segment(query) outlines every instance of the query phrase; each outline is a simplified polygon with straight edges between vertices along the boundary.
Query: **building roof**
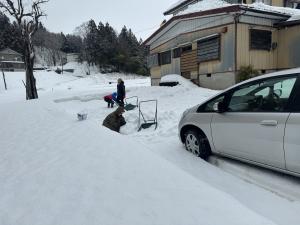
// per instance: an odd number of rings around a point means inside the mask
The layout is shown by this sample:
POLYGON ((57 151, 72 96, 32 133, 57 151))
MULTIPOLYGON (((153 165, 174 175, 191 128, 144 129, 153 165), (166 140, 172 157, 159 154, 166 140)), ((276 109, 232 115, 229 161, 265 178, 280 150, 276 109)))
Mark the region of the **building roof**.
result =
POLYGON ((281 22, 276 24, 277 26, 281 27, 285 27, 296 26, 300 25, 300 19, 298 20, 290 20, 281 22))
POLYGON ((0 54, 15 55, 21 56, 23 55, 9 48, 4 48, 6 49, 0 50, 0 54))
POLYGON ((169 7, 169 9, 167 9, 164 13, 164 15, 169 15, 173 13, 175 11, 185 6, 197 1, 198 0, 179 0, 179 1, 169 7))
POLYGON ((165 28, 173 22, 177 20, 186 19, 197 17, 213 15, 224 13, 230 13, 234 12, 245 11, 261 13, 265 15, 270 15, 281 16, 285 18, 285 20, 289 19, 291 16, 285 13, 280 12, 268 11, 263 10, 250 7, 249 7, 245 5, 234 4, 236 5, 232 5, 224 7, 212 9, 209 10, 196 12, 174 16, 164 24, 147 39, 144 42, 145 45, 165 28))

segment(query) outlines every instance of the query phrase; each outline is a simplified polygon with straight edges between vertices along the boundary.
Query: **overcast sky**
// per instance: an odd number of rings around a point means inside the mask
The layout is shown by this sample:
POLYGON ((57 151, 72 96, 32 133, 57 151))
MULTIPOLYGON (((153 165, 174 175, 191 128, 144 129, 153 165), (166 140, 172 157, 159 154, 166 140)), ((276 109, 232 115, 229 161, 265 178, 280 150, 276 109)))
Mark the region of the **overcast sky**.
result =
POLYGON ((164 11, 177 0, 100 0, 52 0, 43 6, 48 18, 43 19, 43 22, 49 31, 56 32, 73 33, 76 27, 93 18, 97 24, 101 21, 102 23, 109 22, 118 32, 125 25, 133 30, 137 37, 147 38, 150 34, 158 28, 160 24, 166 17, 162 16, 164 11))

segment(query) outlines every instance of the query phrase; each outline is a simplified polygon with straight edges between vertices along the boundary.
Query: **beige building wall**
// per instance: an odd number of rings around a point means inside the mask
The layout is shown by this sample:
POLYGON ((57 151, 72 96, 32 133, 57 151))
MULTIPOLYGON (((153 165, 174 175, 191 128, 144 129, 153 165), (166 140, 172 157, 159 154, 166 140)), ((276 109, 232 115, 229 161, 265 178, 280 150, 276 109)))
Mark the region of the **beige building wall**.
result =
POLYGON ((279 43, 278 48, 280 59, 279 57, 278 64, 280 69, 292 68, 296 67, 300 67, 300 25, 296 25, 298 26, 287 27, 283 29, 279 30, 279 43))
POLYGON ((246 66, 253 65, 254 69, 261 70, 273 70, 278 68, 278 48, 269 51, 265 50, 250 50, 250 29, 259 29, 272 31, 272 42, 278 43, 278 29, 256 26, 252 26, 245 24, 238 24, 237 41, 237 71, 242 66, 246 66))
POLYGON ((284 5, 284 1, 282 0, 272 0, 272 5, 275 6, 283 7, 284 5))

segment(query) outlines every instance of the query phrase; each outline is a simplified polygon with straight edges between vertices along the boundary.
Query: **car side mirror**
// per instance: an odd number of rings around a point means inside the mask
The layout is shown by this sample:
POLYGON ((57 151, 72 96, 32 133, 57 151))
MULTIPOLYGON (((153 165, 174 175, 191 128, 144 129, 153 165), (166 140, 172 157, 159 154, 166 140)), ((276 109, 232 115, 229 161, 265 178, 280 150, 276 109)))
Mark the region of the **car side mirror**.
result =
POLYGON ((213 107, 214 111, 218 113, 224 113, 226 110, 223 102, 216 102, 213 107))

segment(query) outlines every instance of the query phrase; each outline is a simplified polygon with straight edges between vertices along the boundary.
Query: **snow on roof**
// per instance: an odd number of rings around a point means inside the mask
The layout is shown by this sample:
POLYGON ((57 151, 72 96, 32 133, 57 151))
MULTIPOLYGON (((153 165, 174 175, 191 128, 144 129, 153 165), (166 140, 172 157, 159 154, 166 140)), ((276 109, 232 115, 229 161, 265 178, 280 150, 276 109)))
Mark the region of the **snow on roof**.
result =
POLYGON ((283 14, 289 15, 292 17, 288 20, 296 20, 297 18, 300 19, 300 11, 299 9, 295 9, 287 7, 280 7, 267 5, 263 3, 259 2, 257 2, 252 4, 246 5, 250 8, 251 8, 263 11, 270 12, 280 13, 283 14))
POLYGON ((187 3, 191 1, 188 0, 180 0, 170 6, 166 11, 168 12, 169 11, 177 7, 186 2, 187 3))
POLYGON ((179 15, 182 15, 196 12, 209 10, 213 9, 226 7, 231 5, 233 5, 221 0, 203 0, 198 2, 197 2, 188 6, 187 9, 184 10, 179 13, 179 15))
MULTIPOLYGON (((178 15, 182 15, 187 14, 214 9, 219 8, 225 7, 236 4, 232 4, 225 2, 227 1, 219 0, 203 0, 193 3, 193 1, 181 0, 171 6, 167 11, 169 11, 177 7, 181 4, 190 2, 190 6, 189 4, 186 9, 182 10, 178 15)), ((267 12, 270 12, 283 14, 291 16, 292 17, 288 20, 299 20, 300 18, 300 10, 286 7, 280 7, 267 5, 261 2, 255 2, 257 3, 249 4, 241 4, 249 8, 267 12)))

